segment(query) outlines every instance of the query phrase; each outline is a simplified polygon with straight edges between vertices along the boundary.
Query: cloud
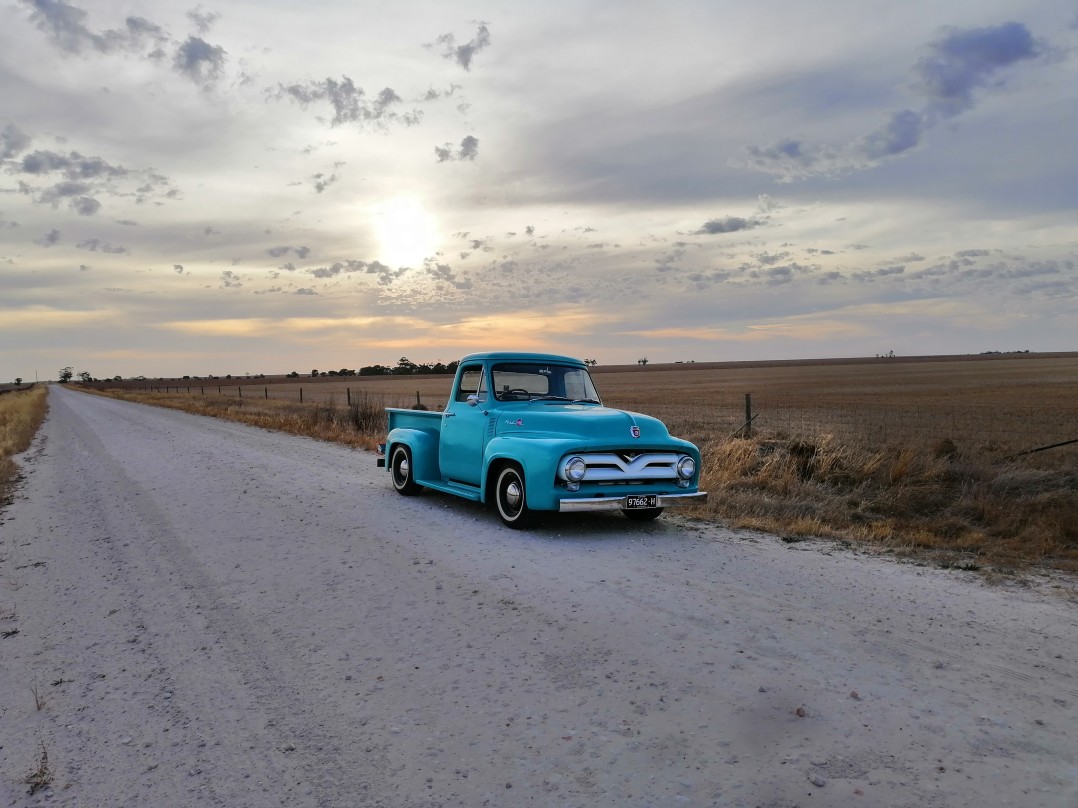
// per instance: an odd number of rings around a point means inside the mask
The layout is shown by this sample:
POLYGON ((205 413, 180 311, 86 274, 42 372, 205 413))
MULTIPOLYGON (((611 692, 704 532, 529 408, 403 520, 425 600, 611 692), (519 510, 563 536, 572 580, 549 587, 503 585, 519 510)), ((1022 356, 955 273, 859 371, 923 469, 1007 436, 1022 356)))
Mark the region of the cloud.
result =
POLYGON ((127 16, 124 29, 110 29, 99 32, 91 30, 86 24, 87 12, 60 0, 23 0, 23 4, 31 9, 30 20, 62 51, 76 55, 91 51, 110 53, 121 51, 131 52, 141 49, 149 42, 155 43, 167 38, 160 26, 140 17, 127 16))
POLYGON ((56 229, 53 229, 39 239, 34 242, 42 247, 50 247, 55 245, 60 242, 61 235, 60 231, 56 229))
POLYGON ((239 276, 231 270, 224 270, 221 274, 222 288, 237 288, 242 286, 243 284, 239 276))
POLYGON ((215 12, 202 12, 202 6, 198 7, 186 13, 187 18, 195 25, 196 29, 199 34, 206 34, 221 15, 215 12))
POLYGON ((732 216, 728 216, 723 218, 707 220, 694 234, 700 235, 723 234, 756 228, 765 222, 759 220, 732 216))
POLYGON ((173 61, 173 66, 177 71, 205 89, 212 87, 223 75, 226 53, 222 47, 211 45, 199 37, 191 36, 177 48, 173 61))
POLYGON ((11 123, 8 123, 0 133, 0 159, 9 159, 16 156, 30 146, 31 142, 31 138, 11 123))
POLYGON ((918 61, 913 69, 917 80, 913 89, 926 100, 923 109, 907 109, 891 112, 886 123, 871 132, 842 145, 810 144, 794 138, 784 138, 765 146, 748 146, 742 158, 730 161, 736 167, 749 168, 773 175, 779 182, 790 182, 815 176, 832 177, 873 167, 909 152, 922 144, 926 131, 942 119, 954 117, 974 106, 974 90, 989 86, 1000 86, 1003 82, 997 78, 999 72, 1020 62, 1034 60, 1044 55, 1046 49, 1036 41, 1022 23, 1010 22, 996 27, 961 29, 951 28, 943 39, 929 45, 929 54, 918 61))
POLYGON ((322 173, 318 173, 313 176, 315 191, 320 194, 323 193, 326 188, 338 180, 339 176, 335 173, 327 177, 327 176, 322 173))
POLYGON ((1043 55, 1044 49, 1034 39, 1025 25, 1017 22, 1009 22, 998 26, 963 30, 949 27, 947 36, 930 46, 930 53, 917 62, 914 71, 918 79, 915 88, 926 96, 929 102, 929 110, 945 117, 952 117, 973 106, 973 94, 976 89, 989 85, 1000 70, 1022 61, 1035 59, 1043 55))
POLYGON ((862 157, 866 164, 871 164, 901 154, 915 147, 920 143, 924 126, 924 119, 922 115, 911 110, 903 110, 893 114, 888 124, 858 140, 851 149, 850 160, 855 160, 857 156, 862 157))
POLYGON ((129 254, 128 248, 121 246, 115 246, 108 242, 95 238, 88 238, 76 244, 76 248, 85 250, 110 254, 129 254))
POLYGON ((178 274, 183 274, 184 268, 182 264, 173 264, 173 270, 178 274))
POLYGON ((402 102, 401 97, 392 88, 386 87, 373 99, 368 98, 365 91, 343 74, 340 81, 330 77, 320 81, 311 81, 278 86, 272 97, 279 99, 285 97, 292 99, 304 109, 317 102, 328 102, 335 111, 330 126, 337 126, 347 123, 368 123, 382 125, 396 121, 408 126, 418 123, 422 115, 417 109, 400 115, 390 108, 402 102))
POLYGON ((491 41, 489 30, 486 24, 480 23, 475 36, 467 43, 457 46, 455 36, 451 33, 441 35, 427 48, 431 48, 441 45, 443 58, 454 61, 466 70, 470 71, 472 60, 477 53, 489 46, 491 41))
POLYGON ((434 147, 437 162, 458 161, 474 161, 478 155, 479 141, 476 137, 469 135, 461 141, 459 150, 455 150, 449 142, 440 147, 434 147))
POLYGON ((305 246, 296 247, 285 245, 270 248, 266 250, 267 254, 275 258, 279 258, 287 255, 291 253, 295 254, 298 258, 303 259, 307 258, 311 251, 309 247, 305 246))
POLYGON ((78 215, 85 216, 89 216, 95 214, 101 207, 101 203, 97 200, 91 197, 84 196, 70 201, 70 206, 78 215))

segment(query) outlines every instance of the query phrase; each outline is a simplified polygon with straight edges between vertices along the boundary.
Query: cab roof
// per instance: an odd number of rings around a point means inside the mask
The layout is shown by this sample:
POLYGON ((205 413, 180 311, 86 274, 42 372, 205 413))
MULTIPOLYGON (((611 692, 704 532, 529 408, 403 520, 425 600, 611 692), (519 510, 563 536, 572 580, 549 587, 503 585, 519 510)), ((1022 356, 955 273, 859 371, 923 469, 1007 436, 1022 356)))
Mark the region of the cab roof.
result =
POLYGON ((559 355, 540 353, 516 352, 481 352, 467 355, 460 360, 461 365, 467 362, 483 361, 500 362, 531 362, 568 364, 585 367, 584 362, 580 359, 559 355))

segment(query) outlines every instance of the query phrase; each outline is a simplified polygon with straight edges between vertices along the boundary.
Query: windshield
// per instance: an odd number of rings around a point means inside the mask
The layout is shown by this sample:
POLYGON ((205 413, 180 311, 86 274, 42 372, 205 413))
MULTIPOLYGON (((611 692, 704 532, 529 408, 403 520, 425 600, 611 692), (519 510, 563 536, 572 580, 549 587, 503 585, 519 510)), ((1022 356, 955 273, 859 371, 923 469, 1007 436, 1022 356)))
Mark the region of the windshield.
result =
POLYGON ((547 363, 505 363, 492 366, 492 377, 495 396, 499 401, 547 400, 600 403, 599 398, 588 372, 585 368, 547 363))

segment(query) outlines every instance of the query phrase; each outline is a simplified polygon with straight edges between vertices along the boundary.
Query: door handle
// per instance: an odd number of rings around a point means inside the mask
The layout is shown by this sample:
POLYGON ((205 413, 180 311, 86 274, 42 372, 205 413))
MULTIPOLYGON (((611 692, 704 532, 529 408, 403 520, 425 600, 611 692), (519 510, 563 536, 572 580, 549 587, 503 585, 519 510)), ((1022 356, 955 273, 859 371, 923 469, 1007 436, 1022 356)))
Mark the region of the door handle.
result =
POLYGON ((448 412, 447 412, 443 414, 445 418, 455 417, 456 413, 448 412))

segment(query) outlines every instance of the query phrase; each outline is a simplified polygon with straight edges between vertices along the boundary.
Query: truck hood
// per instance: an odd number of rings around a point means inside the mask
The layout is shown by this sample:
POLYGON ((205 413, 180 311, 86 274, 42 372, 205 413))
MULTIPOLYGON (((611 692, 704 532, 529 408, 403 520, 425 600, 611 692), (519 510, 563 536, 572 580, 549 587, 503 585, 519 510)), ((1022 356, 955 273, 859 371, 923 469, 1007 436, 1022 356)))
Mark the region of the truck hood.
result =
POLYGON ((624 448, 636 445, 643 447, 668 444, 673 441, 665 425, 658 419, 642 414, 614 409, 598 405, 539 402, 501 409, 496 414, 496 435, 507 437, 516 434, 526 434, 530 437, 543 437, 567 439, 583 438, 591 448, 602 446, 624 448))

